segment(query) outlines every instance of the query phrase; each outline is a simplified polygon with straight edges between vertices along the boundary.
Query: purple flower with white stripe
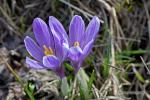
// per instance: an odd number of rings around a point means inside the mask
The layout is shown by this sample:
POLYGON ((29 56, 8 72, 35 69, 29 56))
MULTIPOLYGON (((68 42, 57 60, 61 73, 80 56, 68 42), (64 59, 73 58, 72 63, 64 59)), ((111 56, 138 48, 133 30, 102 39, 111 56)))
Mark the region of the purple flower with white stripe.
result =
POLYGON ((67 37, 68 37, 63 27, 59 21, 55 18, 52 16, 50 16, 49 19, 49 28, 47 25, 43 20, 39 18, 35 18, 33 22, 33 31, 35 36, 36 42, 31 38, 27 36, 26 37, 24 40, 26 49, 29 53, 34 59, 32 59, 28 57, 26 57, 26 62, 29 67, 35 69, 50 69, 56 72, 56 74, 62 78, 66 75, 64 75, 64 70, 62 66, 62 63, 66 57, 66 56, 68 45, 67 37))
POLYGON ((85 25, 83 20, 80 16, 76 15, 75 15, 72 20, 70 24, 69 31, 69 48, 68 57, 71 61, 72 64, 75 69, 75 73, 77 73, 80 68, 82 63, 85 58, 90 52, 92 48, 93 44, 94 41, 99 30, 100 26, 100 21, 98 17, 94 16, 93 18, 88 25, 86 29, 85 30, 85 25))

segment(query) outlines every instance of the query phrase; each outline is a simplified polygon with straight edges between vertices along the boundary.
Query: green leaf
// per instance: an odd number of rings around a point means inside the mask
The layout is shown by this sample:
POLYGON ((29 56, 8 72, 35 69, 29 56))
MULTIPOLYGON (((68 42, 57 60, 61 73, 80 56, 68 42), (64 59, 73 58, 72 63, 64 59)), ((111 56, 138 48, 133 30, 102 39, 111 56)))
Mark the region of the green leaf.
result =
MULTIPOLYGON (((88 85, 89 91, 93 91, 91 90, 92 88, 92 86, 95 79, 95 71, 93 69, 93 71, 90 78, 88 82, 88 85)), ((88 97, 92 97, 92 92, 90 92, 90 96, 88 97)))
POLYGON ((27 84, 24 85, 24 90, 27 95, 29 96, 30 100, 35 100, 35 99, 33 95, 29 89, 27 84))
POLYGON ((61 82, 61 91, 64 97, 65 96, 69 96, 70 88, 68 83, 66 77, 62 79, 61 82))
POLYGON ((64 62, 64 65, 66 69, 72 72, 73 71, 74 71, 73 67, 69 64, 66 62, 64 62))
POLYGON ((127 55, 134 55, 145 54, 150 55, 150 51, 146 50, 133 50, 131 51, 124 51, 120 54, 127 55))
POLYGON ((82 88, 81 84, 79 84, 80 96, 81 100, 87 100, 85 99, 86 97, 84 94, 84 92, 82 88))
POLYGON ((31 93, 33 94, 35 89, 35 85, 33 83, 29 82, 28 84, 28 88, 31 93))
POLYGON ((88 65, 91 66, 94 59, 94 56, 90 56, 90 54, 85 60, 88 65))
POLYGON ((94 69, 88 82, 89 91, 90 90, 91 90, 93 82, 95 79, 95 72, 94 69))
POLYGON ((145 82, 145 81, 141 74, 133 67, 133 72, 134 70, 135 75, 139 81, 143 82, 144 84, 145 82))
POLYGON ((78 73, 77 76, 77 80, 79 84, 80 92, 80 96, 82 100, 85 99, 83 100, 88 100, 90 97, 88 86, 87 81, 90 79, 88 77, 82 68, 81 68, 78 73))
POLYGON ((103 69, 102 73, 105 79, 109 76, 109 72, 110 66, 108 66, 109 64, 109 57, 105 57, 107 58, 104 58, 103 69))

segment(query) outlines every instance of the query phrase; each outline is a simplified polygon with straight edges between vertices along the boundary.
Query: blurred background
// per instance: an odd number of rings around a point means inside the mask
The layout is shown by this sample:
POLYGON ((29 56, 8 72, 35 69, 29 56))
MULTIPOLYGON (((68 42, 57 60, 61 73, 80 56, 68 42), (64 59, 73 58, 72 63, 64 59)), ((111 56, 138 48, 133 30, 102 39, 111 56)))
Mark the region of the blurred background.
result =
MULTIPOLYGON (((53 100, 64 99, 60 95, 59 91, 58 82, 53 82, 57 77, 53 72, 45 70, 43 71, 38 71, 32 70, 27 68, 25 62, 25 57, 29 55, 26 50, 24 46, 24 37, 28 35, 29 36, 34 37, 32 30, 32 22, 34 18, 39 17, 46 21, 48 24, 48 16, 55 16, 64 26, 68 33, 69 23, 74 15, 80 15, 84 20, 87 26, 92 17, 96 15, 101 19, 101 27, 91 54, 87 57, 83 65, 83 68, 89 77, 94 70, 95 74, 95 78, 92 87, 93 99, 100 100, 150 100, 150 0, 0 0, 0 100, 24 100, 27 98, 21 87, 10 72, 7 67, 6 61, 23 80, 30 82, 36 86, 35 91, 35 96, 37 100, 53 100)), ((79 95, 76 91, 74 95, 79 95)))

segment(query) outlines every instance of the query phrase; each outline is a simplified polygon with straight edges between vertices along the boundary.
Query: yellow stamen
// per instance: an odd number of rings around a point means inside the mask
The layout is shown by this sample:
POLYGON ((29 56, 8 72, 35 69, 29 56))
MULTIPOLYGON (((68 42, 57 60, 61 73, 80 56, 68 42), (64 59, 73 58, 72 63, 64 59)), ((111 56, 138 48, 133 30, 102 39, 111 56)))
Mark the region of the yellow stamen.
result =
POLYGON ((44 46, 43 44, 44 52, 44 53, 47 57, 49 55, 53 55, 54 54, 52 49, 49 47, 48 49, 45 44, 44 46))
POLYGON ((80 43, 76 41, 75 43, 74 41, 74 46, 77 47, 75 46, 80 46, 80 43))

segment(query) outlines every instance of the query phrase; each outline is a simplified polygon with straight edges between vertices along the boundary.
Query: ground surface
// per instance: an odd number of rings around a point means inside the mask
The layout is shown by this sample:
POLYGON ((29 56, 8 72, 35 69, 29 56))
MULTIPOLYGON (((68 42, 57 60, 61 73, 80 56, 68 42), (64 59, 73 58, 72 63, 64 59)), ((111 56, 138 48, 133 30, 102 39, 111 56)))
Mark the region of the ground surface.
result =
MULTIPOLYGON (((48 21, 48 16, 54 16, 58 18, 62 23, 67 31, 71 18, 76 14, 82 16, 85 21, 87 25, 90 20, 92 16, 97 15, 101 20, 101 26, 100 31, 94 45, 93 51, 90 55, 84 62, 83 67, 89 77, 93 70, 95 71, 95 79, 92 88, 93 95, 92 98, 98 100, 138 100, 150 100, 150 14, 150 0, 1 0, 0 3, 0 100, 25 100, 28 98, 23 91, 21 87, 7 67, 7 62, 15 70, 22 79, 27 82, 31 82, 36 85, 36 93, 34 93, 36 99, 51 100, 64 99, 60 94, 60 89, 58 84, 57 77, 53 72, 45 70, 41 71, 37 71, 33 70, 27 68, 25 64, 25 57, 29 55, 25 49, 23 41, 25 36, 29 35, 29 36, 33 37, 32 28, 32 22, 35 17, 41 17, 43 20, 48 21)), ((78 97, 78 93, 76 91, 72 94, 78 97)))

